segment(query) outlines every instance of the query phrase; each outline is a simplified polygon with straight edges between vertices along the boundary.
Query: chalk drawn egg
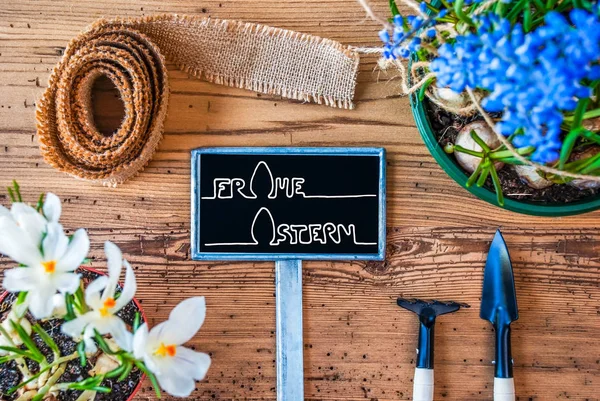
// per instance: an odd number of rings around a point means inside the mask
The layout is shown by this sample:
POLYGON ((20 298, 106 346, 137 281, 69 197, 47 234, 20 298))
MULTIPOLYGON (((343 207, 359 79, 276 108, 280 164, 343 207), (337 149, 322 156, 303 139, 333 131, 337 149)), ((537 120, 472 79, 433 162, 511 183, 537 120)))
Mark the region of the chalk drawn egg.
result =
POLYGON ((257 244, 271 244, 275 243, 275 223, 273 217, 268 209, 263 206, 257 213, 254 218, 251 229, 253 241, 257 244))
POLYGON ((256 165, 250 183, 250 191, 255 198, 266 199, 274 190, 274 181, 273 176, 266 162, 262 161, 256 165))

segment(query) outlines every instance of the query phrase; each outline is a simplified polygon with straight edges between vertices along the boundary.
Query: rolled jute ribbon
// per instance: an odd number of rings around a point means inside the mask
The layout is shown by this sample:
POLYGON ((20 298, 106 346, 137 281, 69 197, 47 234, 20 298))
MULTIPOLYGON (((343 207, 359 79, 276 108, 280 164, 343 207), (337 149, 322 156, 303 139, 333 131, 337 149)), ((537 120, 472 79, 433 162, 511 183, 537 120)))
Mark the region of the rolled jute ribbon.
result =
POLYGON ((162 136, 169 94, 168 76, 164 58, 171 60, 182 70, 210 82, 336 107, 352 108, 359 60, 358 53, 334 41, 292 31, 250 23, 169 14, 135 19, 100 20, 69 43, 60 61, 51 73, 48 88, 37 105, 36 116, 41 153, 48 164, 75 177, 115 187, 143 169, 151 158, 162 136), (119 91, 125 107, 125 116, 119 129, 111 135, 104 135, 95 127, 92 109, 91 90, 96 79, 103 75, 109 78, 119 91))

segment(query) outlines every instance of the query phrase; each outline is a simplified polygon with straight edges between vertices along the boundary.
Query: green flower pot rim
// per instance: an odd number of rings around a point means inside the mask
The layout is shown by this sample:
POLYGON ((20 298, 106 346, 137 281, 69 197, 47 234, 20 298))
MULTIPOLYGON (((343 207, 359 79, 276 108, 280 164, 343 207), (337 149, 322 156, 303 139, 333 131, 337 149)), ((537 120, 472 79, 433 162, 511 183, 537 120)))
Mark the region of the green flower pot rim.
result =
POLYGON ((425 109, 424 102, 419 100, 416 94, 412 94, 410 98, 411 109, 419 132, 429 151, 436 161, 449 176, 460 185, 476 197, 501 208, 515 212, 529 215, 545 217, 554 217, 574 215, 589 212, 600 208, 600 194, 594 196, 589 198, 566 204, 544 204, 533 202, 521 201, 510 198, 505 198, 505 203, 504 208, 498 205, 495 193, 486 188, 474 186, 467 188, 466 184, 468 177, 464 171, 458 166, 453 157, 444 152, 442 148, 439 144, 431 126, 428 116, 425 109))

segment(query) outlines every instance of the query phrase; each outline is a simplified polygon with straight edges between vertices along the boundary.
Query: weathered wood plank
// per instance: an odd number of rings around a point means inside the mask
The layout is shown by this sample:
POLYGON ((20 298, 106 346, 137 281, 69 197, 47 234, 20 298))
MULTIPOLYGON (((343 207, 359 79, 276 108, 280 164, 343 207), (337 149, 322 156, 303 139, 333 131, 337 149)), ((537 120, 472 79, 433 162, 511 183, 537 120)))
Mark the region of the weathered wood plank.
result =
MULTIPOLYGON (((416 318, 395 306, 395 297, 402 296, 453 299, 472 304, 473 308, 440 319, 437 334, 438 397, 465 400, 489 399, 491 394, 492 331, 488 324, 477 317, 483 263, 493 230, 474 228, 401 228, 392 230, 388 240, 390 250, 386 263, 353 263, 309 262, 304 269, 307 399, 353 400, 358 399, 409 399, 415 346, 416 318), (463 377, 469 377, 469 386, 464 385, 463 377)), ((193 344, 213 354, 215 364, 207 381, 199 386, 200 391, 226 399, 272 397, 274 329, 273 266, 268 263, 241 263, 189 262, 189 228, 176 226, 158 230, 131 228, 90 230, 94 241, 92 267, 103 268, 101 242, 112 239, 122 247, 137 271, 140 288, 138 294, 153 324, 165 318, 171 307, 185 297, 200 294, 207 295, 209 314, 204 328, 193 344)), ((594 350, 600 346, 598 316, 600 312, 598 281, 600 262, 596 256, 600 237, 595 230, 582 230, 575 234, 566 229, 528 231, 514 229, 504 232, 513 256, 521 318, 514 326, 514 349, 517 383, 522 399, 555 399, 566 393, 573 399, 597 399, 599 360, 594 350)))

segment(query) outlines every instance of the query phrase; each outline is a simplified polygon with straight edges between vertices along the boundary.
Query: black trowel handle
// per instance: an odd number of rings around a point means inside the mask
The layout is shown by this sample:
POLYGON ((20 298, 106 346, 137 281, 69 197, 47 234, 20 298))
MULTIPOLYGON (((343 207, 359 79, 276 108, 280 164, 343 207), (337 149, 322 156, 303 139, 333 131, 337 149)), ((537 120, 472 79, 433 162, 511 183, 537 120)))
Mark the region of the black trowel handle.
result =
POLYGON ((511 333, 510 324, 504 324, 496 326, 495 368, 494 393, 494 401, 515 401, 515 392, 513 374, 513 363, 511 349, 511 333))
POLYGON ((495 377, 500 378, 513 378, 513 364, 511 348, 511 330, 510 325, 502 325, 496 329, 495 366, 495 377))

